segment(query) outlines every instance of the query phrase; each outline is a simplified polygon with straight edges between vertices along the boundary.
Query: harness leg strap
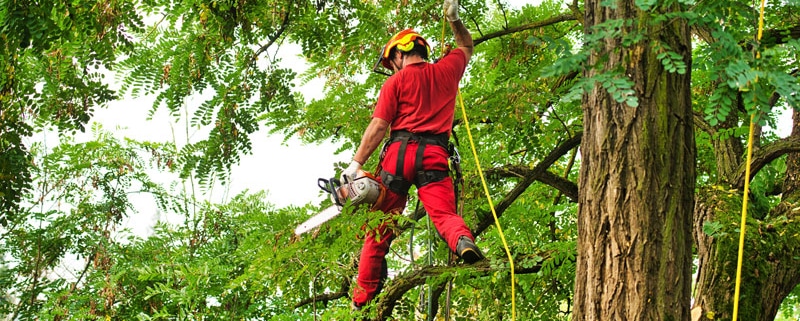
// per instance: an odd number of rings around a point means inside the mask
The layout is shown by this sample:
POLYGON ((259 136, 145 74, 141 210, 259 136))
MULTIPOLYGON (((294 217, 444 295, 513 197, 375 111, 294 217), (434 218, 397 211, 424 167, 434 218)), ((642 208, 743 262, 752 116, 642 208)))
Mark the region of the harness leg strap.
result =
POLYGON ((404 136, 399 139, 401 143, 397 156, 396 171, 394 175, 384 170, 379 171, 382 182, 386 185, 388 189, 400 195, 407 195, 409 189, 411 185, 411 183, 405 180, 403 175, 404 173, 403 167, 404 156, 406 152, 409 136, 404 136))

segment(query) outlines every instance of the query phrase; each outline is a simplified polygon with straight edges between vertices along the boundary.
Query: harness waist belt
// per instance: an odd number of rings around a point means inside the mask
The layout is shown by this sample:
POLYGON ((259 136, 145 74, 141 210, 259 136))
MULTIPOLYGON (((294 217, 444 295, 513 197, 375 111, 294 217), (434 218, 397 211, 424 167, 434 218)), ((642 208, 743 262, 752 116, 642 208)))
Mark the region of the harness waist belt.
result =
POLYGON ((422 143, 437 145, 442 147, 448 150, 448 145, 449 137, 447 133, 436 134, 420 133, 412 133, 408 131, 402 130, 398 130, 390 132, 390 142, 394 142, 399 141, 406 139, 410 141, 416 141, 422 143))

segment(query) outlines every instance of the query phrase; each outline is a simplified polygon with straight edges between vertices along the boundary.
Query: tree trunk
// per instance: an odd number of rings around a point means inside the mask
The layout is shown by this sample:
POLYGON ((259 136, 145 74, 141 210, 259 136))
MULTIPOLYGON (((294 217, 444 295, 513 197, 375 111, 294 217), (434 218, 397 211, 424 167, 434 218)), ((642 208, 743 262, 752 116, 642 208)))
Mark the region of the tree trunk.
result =
POLYGON ((610 71, 617 71, 632 79, 639 104, 636 108, 615 101, 605 88, 598 84, 583 96, 584 124, 578 217, 578 250, 573 320, 689 320, 691 285, 691 217, 694 206, 695 170, 695 147, 690 96, 691 48, 689 30, 685 20, 673 19, 661 24, 652 24, 646 15, 635 6, 633 0, 615 1, 615 9, 602 5, 600 0, 586 0, 585 33, 593 33, 595 25, 613 19, 626 19, 621 31, 623 35, 642 34, 645 39, 625 48, 619 38, 606 38, 592 51, 584 77, 588 79, 610 71), (681 56, 688 67, 685 74, 666 72, 657 56, 656 42, 667 45, 681 56))
MULTIPOLYGON (((787 202, 783 202, 772 210, 767 220, 763 221, 749 218, 743 254, 742 275, 740 281, 738 320, 769 321, 774 320, 782 301, 800 282, 800 250, 796 245, 799 241, 800 223, 797 222, 797 207, 787 202)), ((702 198, 697 205, 695 231, 698 253, 698 271, 695 301, 692 311, 694 321, 717 320, 732 320, 739 235, 738 231, 739 221, 738 215, 741 208, 741 195, 738 191, 706 190, 701 192, 702 198), (710 235, 702 229, 706 222, 712 222, 723 227, 710 235)))
MULTIPOLYGON (((786 167, 787 165, 787 172, 783 187, 783 200, 792 203, 794 203, 800 200, 800 153, 791 153, 787 155, 786 167)), ((800 137, 800 112, 797 110, 793 110, 793 124, 791 136, 796 137, 800 137)))
MULTIPOLYGON (((738 320, 770 321, 775 319, 781 302, 800 282, 800 249, 796 246, 800 241, 800 223, 797 219, 798 215, 797 201, 800 196, 800 154, 788 153, 781 204, 771 209, 769 214, 748 212, 748 222, 740 284, 738 320), (767 218, 763 220, 752 219, 756 215, 767 218)), ((694 321, 717 320, 732 320, 739 235, 737 230, 740 222, 742 195, 740 190, 709 189, 701 192, 695 211, 694 236, 697 243, 698 263, 695 303, 692 309, 694 321), (703 230, 707 223, 716 224, 719 228, 703 230)), ((800 136, 799 113, 795 112, 792 136, 800 136)), ((729 176, 726 184, 732 183, 729 176)))

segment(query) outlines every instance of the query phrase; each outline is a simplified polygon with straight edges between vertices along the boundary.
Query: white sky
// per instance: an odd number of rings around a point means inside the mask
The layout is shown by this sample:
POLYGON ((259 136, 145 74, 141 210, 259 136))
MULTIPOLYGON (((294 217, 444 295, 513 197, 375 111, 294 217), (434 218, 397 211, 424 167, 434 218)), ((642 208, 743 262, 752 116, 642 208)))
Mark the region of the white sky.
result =
MULTIPOLYGON (((223 202, 245 190, 250 192, 267 191, 268 195, 266 201, 279 208, 295 205, 300 206, 310 203, 317 204, 326 196, 321 194, 316 181, 320 178, 331 178, 335 174, 334 163, 349 161, 352 155, 346 152, 339 155, 333 155, 337 147, 331 143, 315 144, 304 144, 294 136, 285 142, 281 134, 269 136, 267 129, 263 128, 252 136, 252 155, 241 155, 240 164, 233 167, 229 185, 216 187, 205 196, 197 196, 201 200, 223 202)), ((207 131, 187 130, 183 122, 177 124, 163 107, 148 121, 148 115, 154 100, 153 95, 111 102, 107 108, 96 111, 92 121, 102 124, 104 130, 111 132, 120 139, 126 137, 142 141, 174 141, 179 148, 186 145, 187 137, 194 142, 207 135, 207 131)), ((162 220, 177 223, 183 218, 157 212, 151 195, 130 195, 132 203, 137 206, 138 213, 131 213, 125 224, 135 235, 148 235, 155 221, 162 220)), ((282 66, 289 66, 299 74, 308 66, 299 55, 299 47, 285 44, 281 48, 282 66)), ((320 80, 315 80, 303 85, 298 81, 294 83, 307 101, 322 98, 324 83, 320 80)), ((187 101, 188 106, 199 105, 207 96, 187 101)), ((88 130, 77 141, 92 139, 88 130)), ((175 177, 168 177, 160 181, 167 185, 175 177)))
MULTIPOLYGON (((316 199, 318 194, 317 179, 321 177, 330 178, 334 173, 333 164, 338 161, 348 161, 351 155, 333 155, 337 147, 329 143, 319 145, 313 144, 304 144, 295 137, 290 138, 284 145, 282 135, 268 136, 267 130, 263 128, 252 136, 252 155, 242 155, 240 165, 234 167, 227 195, 232 196, 246 189, 253 191, 268 190, 270 194, 268 201, 278 207, 284 207, 290 205, 303 205, 316 199)), ((161 141, 168 140, 176 142, 179 147, 186 144, 186 129, 183 123, 176 124, 164 108, 159 109, 150 122, 146 119, 153 102, 154 96, 112 102, 107 109, 97 111, 94 120, 102 124, 105 130, 112 131, 120 137, 130 137, 138 140, 161 141)), ((298 80, 295 85, 307 100, 322 98, 322 81, 316 80, 301 86, 298 80)), ((287 53, 280 65, 289 66, 299 73, 306 68, 306 63, 298 56, 287 53)), ((188 134, 193 141, 205 136, 207 132, 201 132, 191 128, 188 134)), ((283 45, 284 52, 300 52, 296 46, 283 45)), ((204 99, 188 100, 187 105, 199 105, 204 99)))

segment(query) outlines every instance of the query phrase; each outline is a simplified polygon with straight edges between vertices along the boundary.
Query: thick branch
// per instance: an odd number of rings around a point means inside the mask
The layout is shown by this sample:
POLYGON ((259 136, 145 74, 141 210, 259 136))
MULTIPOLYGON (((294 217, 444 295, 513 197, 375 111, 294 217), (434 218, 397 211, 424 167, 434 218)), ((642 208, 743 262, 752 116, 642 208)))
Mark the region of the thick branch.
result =
POLYGON ((712 136, 716 134, 716 129, 715 129, 706 121, 702 112, 695 111, 694 113, 693 111, 693 120, 695 128, 699 129, 711 136, 712 136))
MULTIPOLYGON (((761 42, 761 48, 768 48, 778 45, 787 43, 787 39, 800 39, 800 25, 790 27, 765 30, 761 42)), ((692 33, 700 38, 700 39, 709 44, 715 43, 718 39, 713 38, 711 28, 701 25, 696 25, 692 27, 692 33)), ((741 44, 745 51, 748 51, 752 50, 752 43, 747 43, 741 44)))
MULTIPOLYGON (((776 141, 765 146, 756 151, 752 157, 751 165, 750 180, 758 173, 758 171, 774 160, 788 153, 796 152, 800 152, 800 137, 791 136, 786 138, 776 141)), ((742 162, 738 169, 736 177, 734 181, 736 188, 741 189, 744 187, 744 180, 746 168, 745 169, 746 163, 742 162)))
MULTIPOLYGON (((578 133, 573 137, 569 139, 556 148, 546 157, 539 163, 525 176, 517 184, 497 205, 495 209, 498 219, 501 215, 535 180, 543 178, 548 168, 560 158, 567 154, 571 150, 580 144, 582 137, 582 133, 578 133)), ((480 235, 483 231, 494 223, 494 216, 487 212, 479 213, 480 221, 472 231, 475 236, 480 235)))
POLYGON ((473 40, 474 45, 476 46, 481 43, 495 38, 522 31, 551 25, 562 22, 569 21, 573 21, 577 20, 575 16, 571 13, 567 14, 563 14, 539 21, 527 24, 505 29, 496 32, 490 33, 478 38, 473 40))
MULTIPOLYGON (((375 310, 379 312, 376 320, 386 320, 391 314, 397 302, 405 293, 414 288, 426 284, 429 277, 436 277, 446 273, 453 273, 460 269, 469 269, 473 272, 474 277, 481 277, 491 275, 501 269, 493 268, 490 260, 483 260, 472 265, 430 266, 425 266, 419 269, 398 276, 392 280, 391 285, 384 290, 382 295, 377 298, 375 310)), ((350 282, 346 280, 342 283, 342 287, 339 291, 319 294, 309 298, 302 300, 295 304, 293 308, 299 308, 317 302, 326 302, 348 297, 350 289, 350 282)), ((536 260, 543 261, 550 257, 550 252, 545 253, 516 255, 515 262, 521 262, 529 260, 536 260)), ((536 273, 541 269, 541 264, 529 265, 527 267, 517 264, 514 271, 518 275, 536 273)), ((506 264, 495 264, 494 267, 501 266, 509 266, 506 264)), ((502 262, 505 259, 498 259, 502 262)))
POLYGON ((555 188, 568 197, 573 202, 577 202, 578 192, 577 184, 549 171, 545 171, 541 173, 534 173, 532 169, 526 166, 520 165, 509 165, 504 167, 489 169, 486 172, 488 176, 495 176, 505 178, 515 177, 519 178, 523 178, 528 176, 535 175, 535 180, 555 188))
POLYGON ((584 24, 584 14, 581 10, 582 6, 583 5, 578 2, 578 0, 573 0, 573 2, 572 3, 568 5, 569 9, 572 11, 573 15, 577 18, 578 22, 582 25, 584 24))
POLYGON ((787 43, 787 39, 800 39, 800 25, 790 27, 775 29, 765 30, 761 42, 761 47, 770 47, 776 45, 783 44, 787 43))
MULTIPOLYGON (((474 277, 482 277, 491 275, 499 270, 492 267, 490 260, 484 260, 471 265, 439 266, 427 266, 417 270, 399 276, 392 281, 391 286, 387 287, 376 303, 377 316, 374 320, 386 320, 390 317, 394 307, 406 292, 418 286, 425 284, 430 277, 435 278, 444 274, 451 274, 461 269, 467 269, 473 272, 474 277)), ((537 273, 541 268, 541 264, 537 264, 527 267, 522 267, 515 265, 515 275, 537 273)), ((514 261, 534 260, 538 257, 550 257, 549 253, 541 254, 529 254, 517 256, 514 261)), ((506 264, 496 264, 493 266, 506 266, 506 264)))

